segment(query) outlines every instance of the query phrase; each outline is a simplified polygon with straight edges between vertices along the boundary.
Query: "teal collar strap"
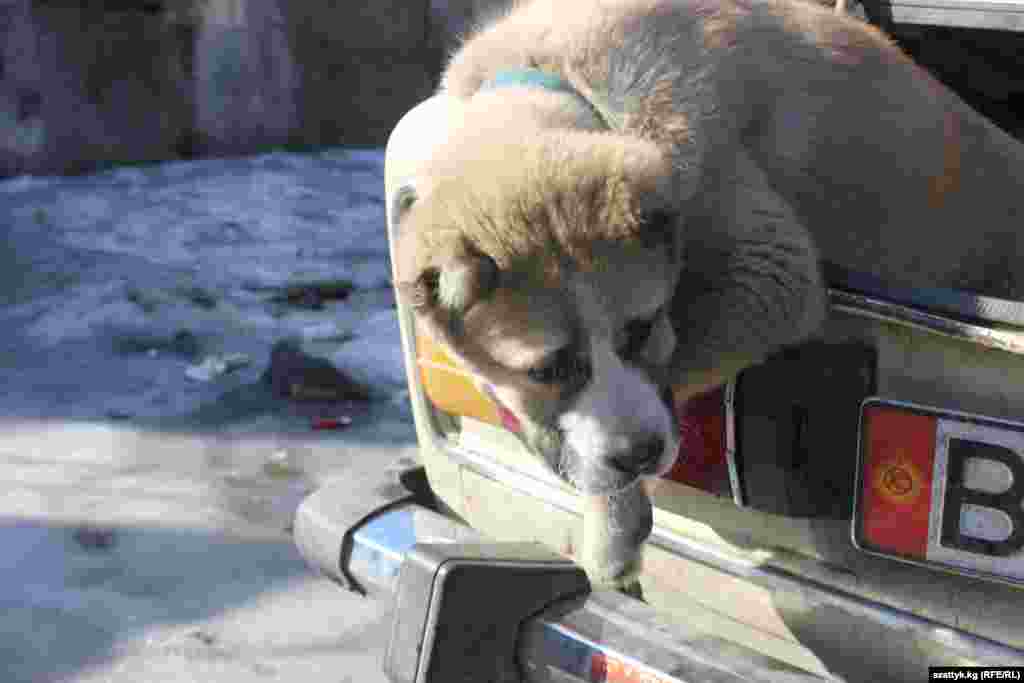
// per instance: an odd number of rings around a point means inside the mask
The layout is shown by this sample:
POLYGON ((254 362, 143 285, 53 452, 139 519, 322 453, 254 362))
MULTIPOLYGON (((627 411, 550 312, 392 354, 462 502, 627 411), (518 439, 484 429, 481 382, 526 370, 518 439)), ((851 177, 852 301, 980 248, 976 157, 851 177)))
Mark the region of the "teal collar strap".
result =
POLYGON ((597 106, 575 89, 569 81, 562 77, 536 68, 523 68, 500 71, 482 86, 481 90, 487 90, 504 87, 534 87, 554 92, 558 92, 572 95, 587 109, 591 112, 604 128, 612 129, 608 119, 597 106))

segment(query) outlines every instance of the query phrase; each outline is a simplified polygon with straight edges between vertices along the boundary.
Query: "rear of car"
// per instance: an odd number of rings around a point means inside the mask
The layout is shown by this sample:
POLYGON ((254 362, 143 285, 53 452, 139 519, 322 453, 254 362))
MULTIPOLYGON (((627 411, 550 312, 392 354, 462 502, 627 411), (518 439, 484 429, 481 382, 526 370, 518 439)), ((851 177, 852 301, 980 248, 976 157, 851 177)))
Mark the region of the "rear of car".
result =
MULTIPOLYGON (((831 277, 831 315, 823 337, 743 372, 735 382, 712 393, 676 403, 685 454, 654 490, 655 527, 646 549, 641 583, 646 602, 691 626, 814 673, 856 681, 926 681, 928 666, 1024 666, 1024 303, 987 299, 984 293, 933 291, 895 292, 861 277, 831 277)), ((503 416, 441 348, 415 333, 411 312, 400 301, 399 318, 418 439, 430 486, 450 512, 497 540, 538 541, 565 555, 574 557, 581 545, 581 504, 578 495, 524 448, 503 416)), ((402 201, 400 170, 389 173, 389 212, 402 201)), ((388 148, 389 165, 406 152, 388 148)))

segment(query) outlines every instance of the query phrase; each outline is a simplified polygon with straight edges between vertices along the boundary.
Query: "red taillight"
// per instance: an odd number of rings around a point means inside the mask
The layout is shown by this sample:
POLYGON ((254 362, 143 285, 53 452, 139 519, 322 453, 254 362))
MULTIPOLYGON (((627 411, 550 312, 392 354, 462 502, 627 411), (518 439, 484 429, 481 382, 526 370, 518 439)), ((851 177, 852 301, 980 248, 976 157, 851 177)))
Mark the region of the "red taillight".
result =
POLYGON ((680 431, 680 449, 676 462, 665 478, 712 493, 729 495, 730 483, 725 434, 726 423, 724 389, 720 388, 685 400, 676 395, 675 400, 675 409, 680 431))
POLYGON ((483 391, 492 402, 496 409, 502 425, 507 430, 517 433, 521 432, 521 424, 519 420, 500 400, 497 396, 492 386, 488 383, 483 385, 483 391))
POLYGON ((864 541, 881 551, 912 557, 923 558, 927 556, 937 422, 936 417, 878 406, 867 406, 863 413, 862 433, 861 530, 864 541))

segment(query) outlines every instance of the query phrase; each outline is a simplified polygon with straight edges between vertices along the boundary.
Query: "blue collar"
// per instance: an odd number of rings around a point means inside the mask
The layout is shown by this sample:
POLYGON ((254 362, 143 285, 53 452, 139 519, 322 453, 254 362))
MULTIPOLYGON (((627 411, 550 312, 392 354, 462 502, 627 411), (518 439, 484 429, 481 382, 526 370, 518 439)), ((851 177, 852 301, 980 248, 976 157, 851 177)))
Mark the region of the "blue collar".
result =
POLYGON ((558 75, 535 68, 524 68, 500 71, 482 85, 481 90, 486 90, 509 86, 530 87, 535 87, 554 92, 566 93, 573 96, 592 113, 605 129, 612 129, 606 116, 589 100, 573 87, 569 81, 558 75))

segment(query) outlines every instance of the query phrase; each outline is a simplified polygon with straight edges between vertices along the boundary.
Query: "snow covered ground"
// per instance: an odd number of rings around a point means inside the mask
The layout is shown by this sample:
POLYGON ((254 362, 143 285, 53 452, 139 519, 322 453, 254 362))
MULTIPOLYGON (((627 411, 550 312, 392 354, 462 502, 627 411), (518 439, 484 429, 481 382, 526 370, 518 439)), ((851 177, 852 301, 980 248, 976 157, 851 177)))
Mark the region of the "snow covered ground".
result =
POLYGON ((332 150, 308 155, 277 153, 252 158, 168 163, 73 178, 20 177, 0 182, 0 618, 0 681, 383 681, 379 661, 387 630, 386 607, 357 598, 309 572, 291 544, 288 527, 297 502, 324 479, 350 480, 354 497, 371 491, 382 472, 414 463, 415 447, 389 276, 383 205, 383 154, 379 151, 332 150), (372 400, 299 401, 280 397, 262 379, 273 344, 294 338, 307 353, 326 359, 371 389, 372 400), (313 429, 318 420, 351 417, 351 426, 334 430, 313 429), (233 359, 230 371, 204 374, 212 359, 233 359))

